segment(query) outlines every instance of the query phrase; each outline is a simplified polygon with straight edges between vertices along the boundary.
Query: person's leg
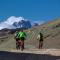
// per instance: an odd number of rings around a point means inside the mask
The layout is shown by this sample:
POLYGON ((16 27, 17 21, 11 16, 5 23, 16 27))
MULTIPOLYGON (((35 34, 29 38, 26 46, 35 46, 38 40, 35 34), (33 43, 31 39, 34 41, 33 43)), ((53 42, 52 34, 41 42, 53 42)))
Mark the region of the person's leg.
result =
POLYGON ((23 41, 22 47, 24 50, 24 39, 23 41))
POLYGON ((24 37, 21 37, 21 50, 25 49, 24 48, 24 37))
POLYGON ((16 49, 20 48, 19 47, 18 41, 16 41, 16 49))
POLYGON ((41 41, 41 50, 43 46, 43 41, 41 41))
POLYGON ((21 49, 23 52, 24 46, 24 40, 21 40, 21 49))
POLYGON ((18 41, 16 37, 16 49, 18 49, 18 42, 17 44, 18 41))
POLYGON ((39 41, 39 49, 42 49, 43 45, 43 41, 39 41))
POLYGON ((39 50, 41 46, 41 42, 39 40, 39 50))
POLYGON ((21 45, 21 41, 19 39, 18 43, 18 47, 20 50, 21 45))
POLYGON ((21 43, 19 38, 17 38, 16 41, 16 49, 20 49, 20 45, 21 43))

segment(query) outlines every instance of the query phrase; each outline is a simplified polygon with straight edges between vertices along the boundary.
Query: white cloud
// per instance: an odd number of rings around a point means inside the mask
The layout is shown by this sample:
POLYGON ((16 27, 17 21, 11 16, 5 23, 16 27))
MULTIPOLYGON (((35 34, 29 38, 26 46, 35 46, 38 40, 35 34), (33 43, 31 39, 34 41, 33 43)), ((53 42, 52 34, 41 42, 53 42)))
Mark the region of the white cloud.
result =
POLYGON ((43 21, 38 21, 39 26, 40 25, 46 22, 42 20, 43 21))
POLYGON ((0 23, 0 30, 4 28, 16 28, 12 25, 14 22, 18 22, 22 20, 26 20, 22 17, 18 17, 12 16, 10 17, 6 20, 5 21, 0 23))
POLYGON ((32 25, 34 25, 34 23, 38 23, 40 25, 46 22, 43 20, 36 20, 38 21, 34 21, 33 20, 32 25))
POLYGON ((22 17, 18 17, 12 16, 8 18, 7 21, 3 22, 10 25, 11 25, 15 22, 18 22, 25 19, 22 17))

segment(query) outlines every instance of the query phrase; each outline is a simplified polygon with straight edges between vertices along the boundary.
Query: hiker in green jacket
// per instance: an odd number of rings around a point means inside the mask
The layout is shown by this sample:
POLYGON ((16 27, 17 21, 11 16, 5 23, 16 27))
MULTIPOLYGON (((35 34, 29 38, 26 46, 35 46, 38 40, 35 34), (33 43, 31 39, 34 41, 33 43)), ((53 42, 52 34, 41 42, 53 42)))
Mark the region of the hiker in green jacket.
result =
POLYGON ((37 40, 39 40, 39 48, 40 50, 43 46, 43 34, 40 32, 37 37, 37 40))
POLYGON ((20 41, 20 46, 22 51, 24 48, 24 41, 26 38, 26 33, 24 32, 23 31, 22 29, 18 34, 20 41))
POLYGON ((19 49, 21 48, 22 51, 24 48, 24 41, 26 38, 26 34, 27 33, 23 32, 23 30, 16 32, 16 37, 15 35, 16 41, 16 48, 19 49))

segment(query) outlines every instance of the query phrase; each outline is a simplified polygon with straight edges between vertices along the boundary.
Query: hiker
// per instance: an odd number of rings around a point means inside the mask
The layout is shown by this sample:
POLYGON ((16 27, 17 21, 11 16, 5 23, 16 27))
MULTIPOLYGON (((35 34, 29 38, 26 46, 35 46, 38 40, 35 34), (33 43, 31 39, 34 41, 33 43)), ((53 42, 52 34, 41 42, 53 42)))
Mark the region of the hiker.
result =
POLYGON ((37 37, 37 40, 39 40, 39 49, 42 49, 43 45, 43 34, 40 32, 37 37))
POLYGON ((16 38, 17 37, 16 41, 17 49, 19 48, 20 50, 20 47, 22 51, 24 48, 24 41, 26 38, 26 34, 25 31, 24 33, 22 29, 21 31, 17 32, 16 36, 17 34, 16 38))
POLYGON ((19 33, 20 45, 22 51, 24 48, 24 41, 26 38, 26 34, 25 31, 24 33, 22 29, 19 33))
POLYGON ((16 43, 16 48, 17 50, 20 49, 20 44, 19 40, 20 40, 18 35, 19 33, 19 31, 16 31, 15 37, 16 43))

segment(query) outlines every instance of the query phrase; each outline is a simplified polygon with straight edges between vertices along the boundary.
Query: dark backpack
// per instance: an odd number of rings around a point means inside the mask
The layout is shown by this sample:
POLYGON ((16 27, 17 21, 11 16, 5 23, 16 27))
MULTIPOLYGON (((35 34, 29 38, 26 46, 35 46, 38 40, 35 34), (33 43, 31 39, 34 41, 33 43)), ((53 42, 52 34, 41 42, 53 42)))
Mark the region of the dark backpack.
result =
POLYGON ((15 37, 16 39, 19 38, 19 32, 17 32, 15 37))

